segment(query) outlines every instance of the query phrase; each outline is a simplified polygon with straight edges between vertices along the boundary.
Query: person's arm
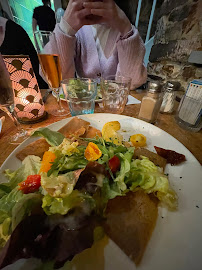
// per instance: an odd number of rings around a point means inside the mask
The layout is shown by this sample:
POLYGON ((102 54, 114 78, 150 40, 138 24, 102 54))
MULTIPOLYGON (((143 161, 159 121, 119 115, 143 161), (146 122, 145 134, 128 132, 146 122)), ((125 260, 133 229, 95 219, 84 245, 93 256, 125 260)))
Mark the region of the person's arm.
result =
POLYGON ((49 53, 53 53, 57 49, 60 59, 63 79, 67 79, 71 77, 74 77, 75 73, 75 65, 74 61, 75 55, 78 53, 76 44, 77 40, 75 34, 83 25, 88 24, 92 24, 96 22, 91 20, 86 19, 86 16, 90 14, 90 10, 83 7, 83 0, 70 0, 66 10, 62 19, 61 20, 60 24, 57 24, 54 31, 55 36, 46 46, 45 50, 49 53))
POLYGON ((63 79, 67 79, 73 77, 74 77, 75 71, 75 66, 74 59, 76 47, 76 39, 75 35, 70 35, 68 34, 68 30, 64 26, 61 30, 61 25, 57 24, 54 30, 54 35, 46 45, 45 50, 46 53, 52 54, 57 52, 59 55, 61 66, 62 73, 62 77, 63 79))
POLYGON ((123 11, 117 6, 113 0, 104 0, 100 2, 84 2, 84 7, 91 9, 91 14, 95 15, 100 16, 100 23, 106 23, 113 29, 119 31, 120 35, 117 42, 118 59, 117 74, 128 76, 132 78, 132 87, 136 88, 146 82, 147 72, 143 62, 144 58, 145 50, 143 42, 136 28, 132 26, 129 20, 123 11))
POLYGON ((117 70, 117 74, 128 76, 132 78, 132 83, 131 88, 133 89, 138 87, 145 83, 147 79, 147 71, 145 66, 144 63, 145 47, 143 42, 137 30, 133 25, 131 34, 130 32, 128 38, 126 33, 126 36, 120 37, 117 43, 118 56, 119 62, 117 70))

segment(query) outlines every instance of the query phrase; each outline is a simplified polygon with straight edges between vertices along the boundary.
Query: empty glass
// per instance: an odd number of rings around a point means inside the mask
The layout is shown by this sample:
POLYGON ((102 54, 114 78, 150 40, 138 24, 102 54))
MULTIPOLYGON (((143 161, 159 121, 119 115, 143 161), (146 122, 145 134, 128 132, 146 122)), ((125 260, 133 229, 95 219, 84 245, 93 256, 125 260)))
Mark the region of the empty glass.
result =
POLYGON ((74 116, 84 114, 90 114, 94 113, 95 103, 95 99, 97 95, 97 80, 85 78, 72 78, 67 80, 63 80, 61 84, 62 86, 65 97, 69 105, 70 112, 72 116, 74 116))
POLYGON ((129 91, 130 93, 131 78, 122 76, 109 76, 105 78, 107 79, 101 79, 101 89, 104 111, 110 113, 114 113, 119 114, 123 112, 128 99, 129 91))
POLYGON ((201 130, 202 126, 202 97, 198 99, 192 98, 186 95, 184 95, 179 105, 177 113, 175 117, 176 121, 180 127, 190 131, 197 132, 201 130))

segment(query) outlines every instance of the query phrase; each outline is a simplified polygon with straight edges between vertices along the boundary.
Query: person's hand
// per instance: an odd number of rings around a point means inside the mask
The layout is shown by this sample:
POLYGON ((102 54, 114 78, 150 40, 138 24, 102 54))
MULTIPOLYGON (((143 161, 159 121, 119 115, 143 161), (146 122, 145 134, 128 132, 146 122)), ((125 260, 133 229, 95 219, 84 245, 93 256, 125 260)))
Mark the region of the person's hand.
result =
MULTIPOLYGON (((94 24, 97 23, 97 19, 99 18, 92 18, 91 11, 88 7, 84 7, 83 5, 84 1, 82 0, 70 0, 68 4, 67 8, 64 14, 63 19, 76 31, 77 31, 84 25, 94 24)), ((93 1, 91 0, 86 0, 89 1, 93 1)))
POLYGON ((113 0, 104 0, 102 1, 87 1, 83 2, 83 6, 88 9, 90 9, 91 14, 96 15, 101 17, 101 18, 98 23, 106 23, 111 27, 118 30, 121 34, 122 36, 131 30, 131 25, 129 20, 123 11, 117 6, 113 0))

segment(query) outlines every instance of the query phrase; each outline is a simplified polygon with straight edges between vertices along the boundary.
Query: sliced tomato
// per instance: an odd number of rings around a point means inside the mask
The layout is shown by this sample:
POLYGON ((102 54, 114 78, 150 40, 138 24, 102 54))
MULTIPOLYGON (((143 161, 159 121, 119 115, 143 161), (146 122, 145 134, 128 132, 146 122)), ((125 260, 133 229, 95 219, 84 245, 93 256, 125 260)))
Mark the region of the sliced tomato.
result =
POLYGON ((41 163, 41 167, 39 173, 44 172, 48 172, 51 168, 52 164, 56 158, 56 155, 50 151, 46 151, 43 156, 42 162, 41 163))
POLYGON ((40 188, 41 184, 41 175, 29 175, 25 181, 23 181, 18 184, 19 186, 19 190, 20 190, 25 194, 32 193, 36 191, 40 188))
POLYGON ((135 134, 130 137, 130 141, 132 142, 133 146, 138 147, 144 147, 146 144, 146 137, 142 134, 135 134))
POLYGON ((116 173, 120 168, 120 162, 119 158, 115 155, 115 156, 111 158, 108 162, 109 168, 111 169, 112 173, 116 173))
POLYGON ((166 159, 168 164, 169 162, 172 165, 176 165, 181 163, 182 162, 186 161, 186 159, 185 155, 179 153, 172 150, 170 150, 162 148, 155 146, 154 147, 158 155, 166 159))
POLYGON ((86 147, 84 155, 85 157, 88 161, 94 161, 98 159, 102 156, 102 152, 101 151, 96 144, 95 144, 91 142, 89 142, 87 147, 86 147))

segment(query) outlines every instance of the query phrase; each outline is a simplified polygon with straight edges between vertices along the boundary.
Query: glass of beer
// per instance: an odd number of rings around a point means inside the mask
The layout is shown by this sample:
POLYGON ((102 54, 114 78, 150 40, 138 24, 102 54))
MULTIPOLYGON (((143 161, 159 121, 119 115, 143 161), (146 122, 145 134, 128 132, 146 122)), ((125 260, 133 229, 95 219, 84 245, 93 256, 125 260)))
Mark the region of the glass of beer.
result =
POLYGON ((61 116, 70 115, 70 114, 67 110, 63 108, 61 102, 60 95, 62 91, 61 85, 62 75, 60 61, 57 47, 57 43, 55 39, 55 35, 53 32, 47 31, 36 31, 34 34, 37 51, 40 64, 43 74, 45 77, 50 88, 56 95, 57 100, 58 104, 58 108, 53 111, 52 114, 56 116, 61 116), (48 44, 50 40, 54 45, 50 48, 48 44))

